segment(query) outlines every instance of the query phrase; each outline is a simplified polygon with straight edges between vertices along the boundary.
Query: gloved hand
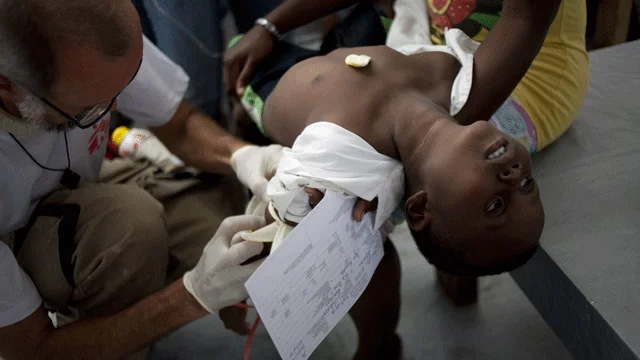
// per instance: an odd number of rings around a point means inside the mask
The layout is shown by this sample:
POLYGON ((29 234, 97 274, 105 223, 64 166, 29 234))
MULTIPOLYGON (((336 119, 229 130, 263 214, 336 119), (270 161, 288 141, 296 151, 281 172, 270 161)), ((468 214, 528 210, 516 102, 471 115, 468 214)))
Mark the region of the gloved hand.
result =
POLYGON ((268 181, 275 175, 282 153, 283 147, 279 145, 272 145, 263 147, 259 147, 254 145, 247 145, 235 151, 232 155, 230 160, 231 166, 235 172, 239 180, 252 191, 255 196, 267 202, 271 201, 266 193, 268 181))
POLYGON ((214 236, 204 248, 203 254, 195 268, 184 275, 183 280, 185 287, 207 311, 213 312, 244 300, 248 297, 244 284, 262 262, 258 261, 245 265, 240 265, 252 257, 260 254, 263 249, 263 243, 244 241, 241 237, 242 231, 255 230, 265 225, 264 218, 244 215, 232 217, 225 219, 214 236))
POLYGON ((223 83, 226 90, 231 93, 239 97, 243 95, 245 87, 257 67, 272 51, 275 45, 275 40, 272 34, 263 27, 257 25, 245 34, 240 41, 225 52, 223 63, 223 83))

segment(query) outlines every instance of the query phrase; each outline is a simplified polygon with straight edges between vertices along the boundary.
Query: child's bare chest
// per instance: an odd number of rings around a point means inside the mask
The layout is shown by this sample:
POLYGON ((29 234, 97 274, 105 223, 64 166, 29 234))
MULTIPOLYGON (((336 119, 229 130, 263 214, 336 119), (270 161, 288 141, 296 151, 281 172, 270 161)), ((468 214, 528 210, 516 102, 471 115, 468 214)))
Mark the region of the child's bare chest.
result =
POLYGON ((269 133, 275 135, 277 141, 289 146, 307 125, 323 121, 334 123, 360 136, 380 152, 393 157, 397 156, 395 146, 391 137, 393 124, 391 122, 393 105, 399 98, 407 96, 423 96, 435 102, 448 101, 451 84, 444 84, 440 73, 446 64, 441 61, 443 54, 436 54, 433 62, 425 61, 417 61, 386 47, 380 46, 350 49, 346 48, 336 50, 326 56, 309 59, 291 68, 280 81, 267 102, 264 121, 269 133), (372 59, 367 66, 358 68, 349 66, 345 63, 345 59, 349 54, 367 55, 372 59), (271 120, 266 117, 273 118, 278 125, 271 125, 271 120))

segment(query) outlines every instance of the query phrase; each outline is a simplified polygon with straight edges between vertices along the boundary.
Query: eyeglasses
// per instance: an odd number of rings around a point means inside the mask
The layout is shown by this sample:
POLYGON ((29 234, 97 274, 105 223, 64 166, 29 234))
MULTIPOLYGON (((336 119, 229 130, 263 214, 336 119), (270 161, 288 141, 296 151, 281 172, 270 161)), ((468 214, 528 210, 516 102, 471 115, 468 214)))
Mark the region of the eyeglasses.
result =
MULTIPOLYGON (((91 108, 84 111, 79 115, 75 116, 71 116, 44 98, 40 97, 41 102, 42 101, 57 113, 76 125, 81 129, 85 129, 91 127, 103 118, 111 109, 120 93, 118 93, 115 97, 110 100, 96 105, 91 108)), ((128 84, 130 84, 138 73, 142 64, 142 60, 141 58, 138 68, 128 84)))

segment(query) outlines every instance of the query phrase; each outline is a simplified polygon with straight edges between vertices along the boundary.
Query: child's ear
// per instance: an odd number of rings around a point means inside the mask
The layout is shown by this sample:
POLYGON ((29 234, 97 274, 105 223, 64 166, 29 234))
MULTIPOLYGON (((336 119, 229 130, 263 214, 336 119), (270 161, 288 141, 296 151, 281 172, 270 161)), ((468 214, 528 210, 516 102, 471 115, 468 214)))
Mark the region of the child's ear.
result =
POLYGON ((431 215, 428 205, 428 197, 426 191, 420 191, 407 199, 405 203, 405 216, 409 227, 415 231, 422 231, 430 225, 431 215))

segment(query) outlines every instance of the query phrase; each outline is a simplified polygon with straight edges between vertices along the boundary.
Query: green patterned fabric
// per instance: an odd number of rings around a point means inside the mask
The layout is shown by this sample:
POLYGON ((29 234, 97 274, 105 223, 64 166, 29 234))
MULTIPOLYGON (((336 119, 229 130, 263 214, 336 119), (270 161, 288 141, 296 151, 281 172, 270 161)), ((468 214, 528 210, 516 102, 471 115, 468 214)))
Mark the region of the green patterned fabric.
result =
POLYGON ((380 18, 382 25, 384 28, 386 34, 388 35, 389 31, 392 21, 392 19, 390 19, 384 16, 380 16, 380 18))
POLYGON ((237 42, 239 42, 244 35, 245 34, 239 34, 235 36, 228 42, 227 49, 229 49, 234 46, 237 42))
POLYGON ((248 112, 252 120, 258 128, 263 135, 267 136, 267 135, 263 126, 261 117, 263 112, 264 106, 264 102, 252 88, 249 84, 246 88, 241 100, 245 108, 248 112))
POLYGON ((469 17, 469 19, 474 21, 488 29, 492 29, 494 27, 498 20, 500 15, 499 13, 495 14, 479 13, 472 13, 469 17))

